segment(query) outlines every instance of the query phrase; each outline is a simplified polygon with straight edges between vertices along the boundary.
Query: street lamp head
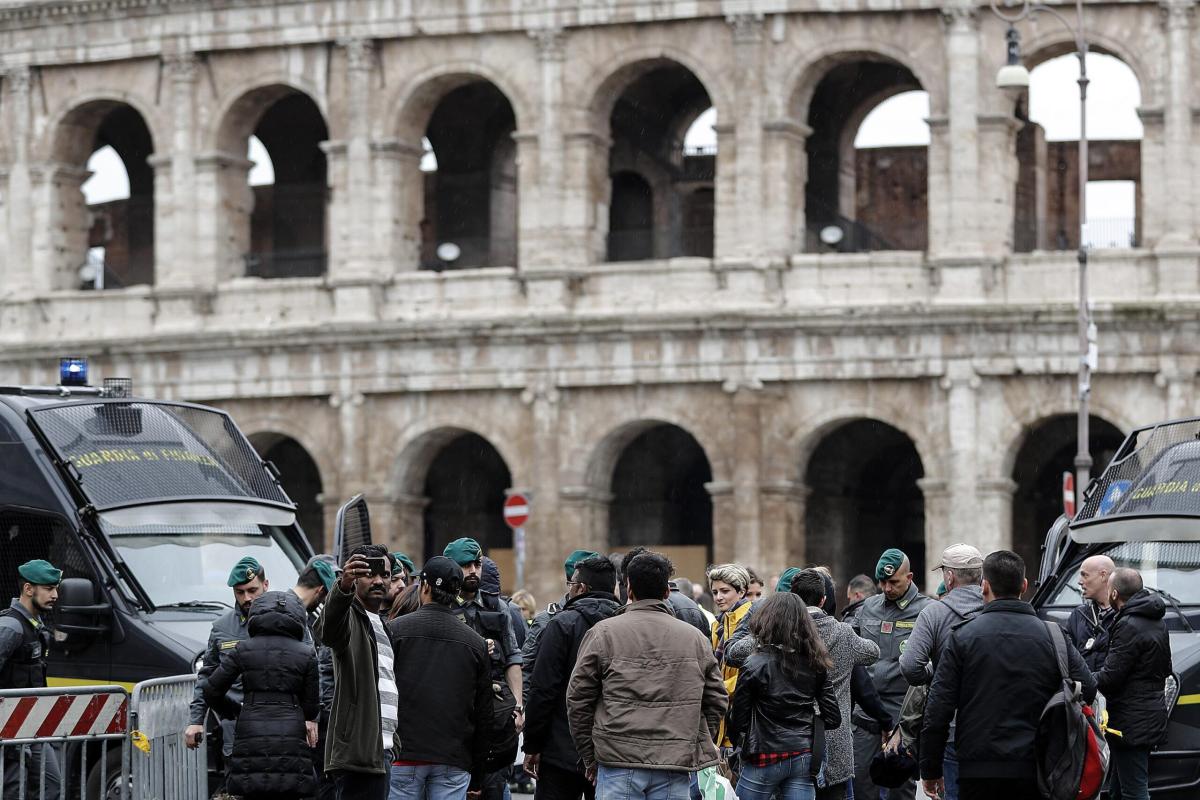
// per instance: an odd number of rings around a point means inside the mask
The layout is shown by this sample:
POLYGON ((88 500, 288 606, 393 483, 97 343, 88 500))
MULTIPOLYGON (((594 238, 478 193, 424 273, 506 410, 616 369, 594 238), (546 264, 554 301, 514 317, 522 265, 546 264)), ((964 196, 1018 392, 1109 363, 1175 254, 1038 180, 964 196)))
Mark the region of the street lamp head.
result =
POLYGON ((1006 36, 1006 65, 1001 68, 997 75, 997 87, 1003 90, 1023 90, 1028 88, 1030 83, 1030 74, 1021 61, 1019 34, 1014 26, 1010 24, 1006 36))

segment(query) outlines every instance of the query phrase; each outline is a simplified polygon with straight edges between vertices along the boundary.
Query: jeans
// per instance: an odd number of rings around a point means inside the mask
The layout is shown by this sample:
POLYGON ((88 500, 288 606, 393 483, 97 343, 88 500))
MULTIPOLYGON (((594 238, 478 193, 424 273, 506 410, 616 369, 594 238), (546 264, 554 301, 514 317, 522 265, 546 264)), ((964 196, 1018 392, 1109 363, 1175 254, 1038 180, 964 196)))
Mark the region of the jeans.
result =
POLYGON ((464 800, 470 783, 470 773, 459 768, 447 765, 432 764, 416 766, 405 766, 393 765, 391 769, 389 800, 464 800))
POLYGON ((943 775, 945 787, 944 800, 960 800, 958 787, 959 779, 959 768, 954 741, 947 743, 944 753, 943 768, 943 775))
POLYGON ((689 772, 654 769, 635 769, 600 765, 597 772, 596 793, 596 800, 689 800, 689 772))
POLYGON ((1111 748, 1109 792, 1109 800, 1148 800, 1148 769, 1150 748, 1134 748, 1115 746, 1111 748))
POLYGON ((774 764, 760 767, 744 761, 741 774, 735 790, 739 800, 770 800, 777 792, 779 800, 816 800, 816 788, 811 772, 811 754, 805 754, 786 759, 774 764))

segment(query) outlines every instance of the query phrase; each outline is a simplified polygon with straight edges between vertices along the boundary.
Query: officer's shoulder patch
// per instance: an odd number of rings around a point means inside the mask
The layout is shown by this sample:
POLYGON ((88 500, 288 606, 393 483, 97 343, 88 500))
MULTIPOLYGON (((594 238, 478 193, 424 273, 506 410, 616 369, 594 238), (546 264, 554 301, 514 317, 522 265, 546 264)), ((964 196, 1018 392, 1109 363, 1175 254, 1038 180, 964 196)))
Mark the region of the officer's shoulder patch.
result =
POLYGON ((914 628, 915 624, 915 621, 896 621, 894 625, 898 628, 914 628))
POLYGON ((238 644, 240 640, 228 640, 220 644, 220 649, 223 650, 235 648, 238 644))

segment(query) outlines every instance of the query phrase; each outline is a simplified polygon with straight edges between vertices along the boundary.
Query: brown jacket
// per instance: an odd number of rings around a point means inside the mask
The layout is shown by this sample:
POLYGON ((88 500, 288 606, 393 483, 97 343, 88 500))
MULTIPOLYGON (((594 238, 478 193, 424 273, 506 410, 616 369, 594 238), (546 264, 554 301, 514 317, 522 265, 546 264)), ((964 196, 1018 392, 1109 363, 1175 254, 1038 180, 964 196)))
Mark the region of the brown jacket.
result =
POLYGON ((642 600, 623 608, 616 616, 597 623, 583 639, 567 691, 567 711, 572 736, 585 767, 602 764, 608 767, 694 771, 717 763, 718 753, 714 741, 729 703, 721 673, 708 640, 698 630, 676 618, 665 600, 642 600))

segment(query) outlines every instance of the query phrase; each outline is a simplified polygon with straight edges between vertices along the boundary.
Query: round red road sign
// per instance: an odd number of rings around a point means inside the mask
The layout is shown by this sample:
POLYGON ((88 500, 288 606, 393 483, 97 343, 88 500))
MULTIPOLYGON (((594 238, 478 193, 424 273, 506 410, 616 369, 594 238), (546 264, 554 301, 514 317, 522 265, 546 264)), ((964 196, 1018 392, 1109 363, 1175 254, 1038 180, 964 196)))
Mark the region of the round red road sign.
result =
POLYGON ((504 502, 503 513, 504 521, 512 528, 523 527, 528 520, 530 509, 528 498, 521 494, 515 494, 508 497, 504 502))

